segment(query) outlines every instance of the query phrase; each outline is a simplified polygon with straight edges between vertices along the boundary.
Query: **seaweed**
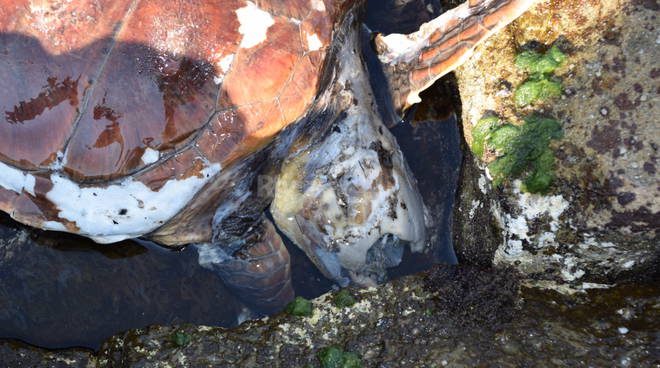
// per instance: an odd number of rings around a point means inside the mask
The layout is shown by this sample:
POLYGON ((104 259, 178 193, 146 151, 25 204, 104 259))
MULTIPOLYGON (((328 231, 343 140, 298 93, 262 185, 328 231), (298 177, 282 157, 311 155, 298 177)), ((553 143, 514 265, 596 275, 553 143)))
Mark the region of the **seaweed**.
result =
POLYGON ((304 317, 311 316, 313 311, 313 307, 312 302, 302 297, 298 296, 286 306, 285 311, 287 313, 296 316, 302 316, 304 317))
POLYGON ((361 360, 358 354, 354 352, 346 352, 341 348, 334 346, 330 346, 319 351, 317 356, 323 368, 361 368, 362 366, 361 360))
POLYGON ((549 145, 552 140, 562 138, 562 127, 556 120, 536 115, 530 115, 524 119, 525 123, 517 130, 511 128, 510 124, 504 125, 493 132, 489 141, 498 152, 499 157, 487 166, 496 186, 501 185, 505 179, 522 177, 525 173, 522 190, 532 193, 546 193, 555 178, 554 168, 555 160, 554 153, 549 145), (503 128, 501 136, 494 133, 503 128), (497 138, 495 144, 491 143, 493 136, 497 138))

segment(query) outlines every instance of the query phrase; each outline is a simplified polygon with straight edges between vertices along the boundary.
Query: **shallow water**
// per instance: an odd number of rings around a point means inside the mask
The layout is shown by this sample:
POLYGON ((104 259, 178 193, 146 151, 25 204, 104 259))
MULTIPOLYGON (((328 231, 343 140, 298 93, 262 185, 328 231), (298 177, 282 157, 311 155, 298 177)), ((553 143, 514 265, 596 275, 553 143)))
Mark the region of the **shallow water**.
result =
MULTIPOLYGON (((16 338, 38 346, 51 348, 77 346, 97 348, 103 339, 122 330, 156 324, 193 323, 228 327, 236 324, 243 311, 242 305, 224 286, 218 275, 199 266, 195 249, 169 250, 146 241, 126 241, 111 245, 99 245, 90 240, 69 234, 32 230, 14 222, 6 214, 0 214, 0 338, 16 338)), ((425 269, 436 261, 455 262, 450 241, 450 218, 460 161, 459 136, 456 120, 450 117, 447 121, 415 124, 398 124, 393 129, 416 177, 427 206, 434 215, 433 236, 434 249, 429 254, 417 255, 406 252, 403 263, 390 271, 391 278, 425 269)), ((297 294, 309 298, 323 294, 333 287, 333 283, 322 276, 308 259, 290 242, 286 242, 291 254, 294 285, 297 294)), ((416 21, 409 17, 403 22, 379 22, 380 7, 370 7, 369 26, 372 30, 403 31, 416 21)), ((435 119, 427 114, 422 120, 435 119)), ((432 96, 427 103, 437 102, 432 96)))

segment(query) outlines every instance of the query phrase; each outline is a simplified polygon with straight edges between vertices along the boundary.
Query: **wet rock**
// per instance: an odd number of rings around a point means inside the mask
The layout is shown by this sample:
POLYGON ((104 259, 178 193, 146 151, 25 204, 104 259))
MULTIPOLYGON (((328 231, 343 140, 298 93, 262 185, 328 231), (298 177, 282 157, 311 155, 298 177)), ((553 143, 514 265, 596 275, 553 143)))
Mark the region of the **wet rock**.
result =
POLYGON ((62 350, 52 351, 33 347, 18 341, 8 340, 0 341, 0 362, 3 367, 42 368, 92 368, 96 367, 96 362, 92 351, 88 349, 81 349, 75 348, 62 350))
POLYGON ((44 361, 31 367, 50 367, 53 359, 71 359, 70 366, 113 367, 320 367, 319 352, 332 347, 362 361, 362 367, 516 366, 540 366, 552 360, 557 366, 580 366, 587 362, 592 366, 628 365, 638 367, 651 367, 659 352, 654 344, 660 324, 657 316, 660 291, 657 285, 629 285, 607 289, 595 289, 570 297, 551 291, 529 288, 518 280, 514 270, 470 266, 441 266, 421 275, 405 277, 376 288, 350 291, 357 301, 351 306, 335 307, 332 293, 313 300, 313 313, 308 317, 281 314, 267 319, 247 322, 234 329, 186 325, 174 326, 156 326, 128 331, 108 338, 97 353, 79 351, 55 352, 0 343, 0 360, 14 362, 39 362, 39 353, 44 361))
POLYGON ((657 85, 657 61, 660 57, 656 30, 658 11, 644 2, 624 0, 581 1, 575 0, 547 0, 541 2, 502 32, 478 47, 473 57, 455 72, 463 105, 462 121, 465 138, 469 145, 473 144, 472 129, 483 116, 496 115, 503 120, 520 126, 527 115, 538 114, 553 117, 562 124, 563 138, 552 141, 551 147, 555 153, 555 178, 549 193, 543 195, 526 193, 519 179, 509 177, 502 186, 494 189, 484 166, 494 158, 485 157, 486 163, 472 156, 465 158, 458 206, 455 214, 454 237, 460 260, 469 263, 511 265, 527 277, 545 286, 566 284, 579 290, 585 282, 607 284, 626 279, 656 277, 660 250, 657 246, 657 232, 660 227, 658 194, 660 187, 656 174, 660 108, 657 85), (530 74, 514 65, 515 56, 532 43, 545 50, 554 43, 568 55, 568 59, 552 75, 563 84, 563 96, 539 101, 524 107, 516 104, 510 93, 500 93, 503 85, 511 85, 515 90, 530 74))

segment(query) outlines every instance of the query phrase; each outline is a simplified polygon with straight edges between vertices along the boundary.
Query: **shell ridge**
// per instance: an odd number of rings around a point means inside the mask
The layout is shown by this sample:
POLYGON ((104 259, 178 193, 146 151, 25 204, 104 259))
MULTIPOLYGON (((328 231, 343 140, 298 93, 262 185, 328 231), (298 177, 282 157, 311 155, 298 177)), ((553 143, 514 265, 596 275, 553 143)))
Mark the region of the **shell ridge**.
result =
MULTIPOLYGON (((139 4, 140 0, 132 0, 131 4, 123 18, 118 23, 112 35, 111 42, 108 52, 104 55, 99 67, 92 80, 92 85, 87 89, 82 97, 79 110, 75 118, 69 133, 62 149, 65 158, 72 139, 78 130, 79 124, 81 120, 88 108, 89 102, 97 84, 98 79, 102 74, 117 44, 119 36, 130 17, 139 4)), ((64 170, 53 170, 60 173, 64 173, 64 170)))

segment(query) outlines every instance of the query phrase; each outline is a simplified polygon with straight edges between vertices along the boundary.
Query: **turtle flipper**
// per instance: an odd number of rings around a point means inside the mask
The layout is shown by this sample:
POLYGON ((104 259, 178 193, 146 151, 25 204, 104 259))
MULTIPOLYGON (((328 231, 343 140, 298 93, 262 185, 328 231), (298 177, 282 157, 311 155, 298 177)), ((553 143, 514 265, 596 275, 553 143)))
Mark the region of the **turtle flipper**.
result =
POLYGON ((377 35, 375 41, 377 52, 389 78, 395 105, 399 113, 419 101, 419 93, 432 85, 435 80, 452 71, 470 57, 477 45, 518 17, 533 5, 537 0, 469 0, 422 25, 418 31, 408 34, 377 35))
POLYGON ((408 244, 413 252, 424 252, 427 244, 424 206, 415 181, 393 136, 376 116, 356 107, 351 107, 347 113, 335 121, 330 134, 314 144, 294 153, 285 160, 276 184, 275 196, 270 208, 278 228, 300 247, 325 276, 344 286, 351 281, 357 285, 369 286, 385 281, 387 277, 386 269, 397 265, 401 262, 404 246, 408 244))
POLYGON ((293 299, 294 291, 291 283, 290 260, 289 254, 281 238, 270 221, 264 218, 256 228, 253 227, 250 237, 246 239, 241 247, 229 254, 224 247, 218 244, 197 244, 200 264, 218 273, 229 288, 236 295, 252 308, 258 312, 267 314, 279 311, 289 302, 293 299))

